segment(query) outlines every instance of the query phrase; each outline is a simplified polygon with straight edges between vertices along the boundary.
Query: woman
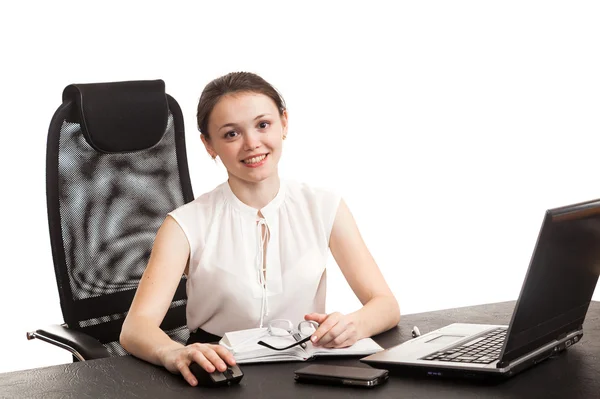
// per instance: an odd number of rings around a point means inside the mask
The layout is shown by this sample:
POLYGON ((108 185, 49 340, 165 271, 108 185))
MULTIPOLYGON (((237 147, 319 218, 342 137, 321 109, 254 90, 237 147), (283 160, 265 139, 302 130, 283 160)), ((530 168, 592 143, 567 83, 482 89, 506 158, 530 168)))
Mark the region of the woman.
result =
POLYGON ((197 119, 203 145, 213 159, 220 158, 228 173, 228 181, 169 214, 158 231, 149 261, 122 329, 120 340, 123 347, 133 355, 181 374, 192 385, 198 384, 189 368, 190 362, 196 362, 207 371, 223 370, 236 363, 233 355, 222 346, 207 343, 230 331, 260 327, 275 319, 310 320, 320 324, 311 338, 312 344, 333 348, 350 346, 360 339, 380 333, 397 325, 400 316, 398 304, 363 241, 348 207, 335 193, 301 184, 279 180, 278 166, 288 129, 288 116, 284 101, 276 90, 259 76, 249 73, 231 73, 213 81, 206 86, 199 101, 197 119), (363 307, 351 314, 325 313, 325 266, 329 249, 363 307), (158 327, 165 315, 182 273, 187 275, 187 323, 192 333, 186 346, 172 340, 158 327))

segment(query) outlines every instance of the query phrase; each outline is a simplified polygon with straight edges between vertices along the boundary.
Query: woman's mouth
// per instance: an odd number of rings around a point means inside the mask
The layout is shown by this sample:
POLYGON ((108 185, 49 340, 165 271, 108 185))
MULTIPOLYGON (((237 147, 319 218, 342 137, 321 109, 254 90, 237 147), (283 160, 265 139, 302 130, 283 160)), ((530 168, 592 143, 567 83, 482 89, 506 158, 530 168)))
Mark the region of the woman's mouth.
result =
POLYGON ((241 161, 245 166, 253 168, 258 167, 264 164, 269 154, 264 154, 262 155, 246 159, 241 161))

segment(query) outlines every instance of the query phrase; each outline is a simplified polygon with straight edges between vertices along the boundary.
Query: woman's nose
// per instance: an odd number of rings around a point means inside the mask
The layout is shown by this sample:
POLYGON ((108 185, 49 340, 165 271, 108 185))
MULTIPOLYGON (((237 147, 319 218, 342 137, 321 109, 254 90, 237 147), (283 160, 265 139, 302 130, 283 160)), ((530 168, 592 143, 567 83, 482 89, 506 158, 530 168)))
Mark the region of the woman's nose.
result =
POLYGON ((259 147, 260 145, 260 138, 257 132, 250 131, 246 133, 244 142, 246 150, 252 150, 259 147))

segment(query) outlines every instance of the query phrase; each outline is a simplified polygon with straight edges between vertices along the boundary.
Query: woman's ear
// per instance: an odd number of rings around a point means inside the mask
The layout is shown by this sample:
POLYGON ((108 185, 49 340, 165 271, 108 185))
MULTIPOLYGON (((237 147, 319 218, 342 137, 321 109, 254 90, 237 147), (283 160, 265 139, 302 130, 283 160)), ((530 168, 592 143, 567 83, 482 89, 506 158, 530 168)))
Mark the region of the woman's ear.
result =
POLYGON ((283 110, 282 114, 280 115, 282 126, 282 139, 284 139, 287 137, 288 131, 288 115, 287 110, 283 110))
POLYGON ((214 149, 210 143, 210 138, 206 138, 204 134, 201 134, 201 138, 202 142, 204 145, 207 152, 211 157, 212 159, 216 159, 217 154, 216 153, 214 149))

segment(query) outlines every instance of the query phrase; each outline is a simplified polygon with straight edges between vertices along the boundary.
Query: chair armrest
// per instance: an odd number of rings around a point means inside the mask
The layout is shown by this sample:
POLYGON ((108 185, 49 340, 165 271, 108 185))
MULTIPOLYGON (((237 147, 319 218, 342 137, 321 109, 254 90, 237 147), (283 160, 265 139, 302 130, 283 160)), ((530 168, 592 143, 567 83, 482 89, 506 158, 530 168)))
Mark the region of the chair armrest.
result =
POLYGON ((96 339, 84 333, 70 329, 64 325, 50 325, 45 328, 36 330, 37 331, 27 333, 27 339, 30 340, 36 338, 60 347, 69 351, 80 361, 110 357, 109 351, 96 339))

